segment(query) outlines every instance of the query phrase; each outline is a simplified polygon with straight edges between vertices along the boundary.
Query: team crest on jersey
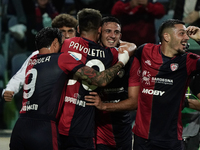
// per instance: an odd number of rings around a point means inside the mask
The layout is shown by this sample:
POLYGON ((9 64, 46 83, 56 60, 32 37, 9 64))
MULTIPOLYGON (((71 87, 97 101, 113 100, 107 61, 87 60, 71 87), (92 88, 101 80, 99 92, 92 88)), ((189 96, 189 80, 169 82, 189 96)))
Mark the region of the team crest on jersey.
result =
POLYGON ((178 68, 178 64, 176 63, 172 63, 170 66, 170 67, 172 71, 176 71, 178 68))

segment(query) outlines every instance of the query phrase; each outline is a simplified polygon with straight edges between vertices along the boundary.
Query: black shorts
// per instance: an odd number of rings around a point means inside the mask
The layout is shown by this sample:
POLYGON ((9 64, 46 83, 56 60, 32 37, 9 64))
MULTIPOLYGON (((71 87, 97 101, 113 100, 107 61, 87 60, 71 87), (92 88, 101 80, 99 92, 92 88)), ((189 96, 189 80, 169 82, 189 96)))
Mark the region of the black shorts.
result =
POLYGON ((179 140, 167 141, 156 141, 142 138, 134 134, 134 139, 133 150, 184 150, 184 148, 183 141, 179 140))
POLYGON ((95 145, 94 138, 90 137, 81 137, 69 136, 61 135, 60 133, 61 145, 61 150, 95 150, 95 145))
POLYGON ((60 145, 59 138, 58 130, 55 122, 53 121, 39 120, 31 118, 19 118, 16 123, 14 127, 11 135, 10 144, 10 150, 27 150, 25 149, 34 150, 58 150, 60 145))
POLYGON ((115 147, 110 146, 102 144, 97 144, 96 146, 96 150, 117 150, 117 148, 115 147))
POLYGON ((130 145, 131 144, 126 144, 122 146, 115 148, 117 147, 114 147, 102 144, 97 144, 96 146, 96 150, 132 150, 132 144, 130 145))

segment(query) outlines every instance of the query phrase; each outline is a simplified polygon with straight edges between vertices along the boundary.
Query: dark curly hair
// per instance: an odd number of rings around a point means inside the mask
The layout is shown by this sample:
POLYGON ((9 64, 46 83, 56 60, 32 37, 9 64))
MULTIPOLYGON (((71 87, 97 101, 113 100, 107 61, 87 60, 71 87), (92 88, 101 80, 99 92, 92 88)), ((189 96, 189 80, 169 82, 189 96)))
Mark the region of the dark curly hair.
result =
POLYGON ((57 28, 47 27, 42 29, 36 34, 35 39, 35 45, 38 50, 45 47, 47 48, 50 47, 55 38, 57 38, 60 45, 62 45, 62 32, 57 28))
POLYGON ((62 28, 63 26, 70 27, 74 27, 76 30, 77 23, 78 25, 78 21, 75 19, 76 18, 68 14, 59 14, 59 15, 55 17, 52 21, 52 27, 57 28, 62 28))

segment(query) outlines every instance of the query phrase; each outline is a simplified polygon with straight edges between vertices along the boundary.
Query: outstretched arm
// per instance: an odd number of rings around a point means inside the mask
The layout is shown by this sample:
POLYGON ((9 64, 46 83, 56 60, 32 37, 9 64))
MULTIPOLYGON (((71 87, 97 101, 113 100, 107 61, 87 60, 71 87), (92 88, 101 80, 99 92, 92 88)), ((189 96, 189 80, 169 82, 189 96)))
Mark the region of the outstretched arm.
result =
POLYGON ((96 92, 90 92, 91 95, 85 96, 85 100, 89 102, 85 104, 89 106, 94 106, 100 110, 111 111, 120 111, 129 110, 133 110, 137 109, 138 94, 140 87, 141 86, 133 86, 128 88, 128 99, 121 101, 117 103, 105 103, 101 101, 101 99, 96 92))
POLYGON ((103 87, 101 86, 106 86, 108 84, 115 78, 117 74, 124 65, 122 64, 124 63, 119 62, 110 68, 105 70, 106 71, 99 72, 90 67, 85 66, 79 69, 75 74, 79 79, 83 80, 92 85, 100 86, 103 87))
POLYGON ((124 50, 123 53, 119 53, 118 56, 118 60, 119 60, 117 64, 113 65, 112 67, 101 72, 99 72, 95 70, 92 68, 85 66, 79 69, 75 74, 79 79, 83 80, 92 85, 101 86, 105 86, 111 82, 116 76, 118 72, 119 72, 121 68, 125 66, 129 59, 129 56, 128 51, 124 50))

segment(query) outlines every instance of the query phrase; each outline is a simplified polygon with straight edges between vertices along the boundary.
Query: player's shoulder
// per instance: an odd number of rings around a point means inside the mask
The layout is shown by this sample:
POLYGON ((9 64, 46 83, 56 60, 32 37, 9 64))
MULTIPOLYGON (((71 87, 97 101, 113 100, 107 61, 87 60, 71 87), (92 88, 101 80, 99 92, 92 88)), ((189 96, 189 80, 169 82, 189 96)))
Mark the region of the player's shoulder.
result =
POLYGON ((188 58, 193 59, 200 59, 200 55, 198 55, 194 53, 190 52, 187 52, 186 54, 188 58))
POLYGON ((159 49, 160 45, 160 44, 146 43, 145 43, 141 45, 137 48, 137 51, 149 51, 147 52, 154 51, 155 49, 159 49))
POLYGON ((66 52, 64 52, 59 54, 60 56, 58 57, 64 60, 69 59, 73 59, 77 61, 83 60, 82 59, 83 55, 81 53, 70 51, 66 52))
POLYGON ((70 43, 72 41, 78 41, 82 39, 79 37, 71 37, 73 38, 65 39, 63 43, 63 44, 70 43))
POLYGON ((152 49, 156 48, 160 46, 160 44, 148 43, 143 43, 145 44, 141 45, 142 47, 147 48, 152 48, 152 49))

